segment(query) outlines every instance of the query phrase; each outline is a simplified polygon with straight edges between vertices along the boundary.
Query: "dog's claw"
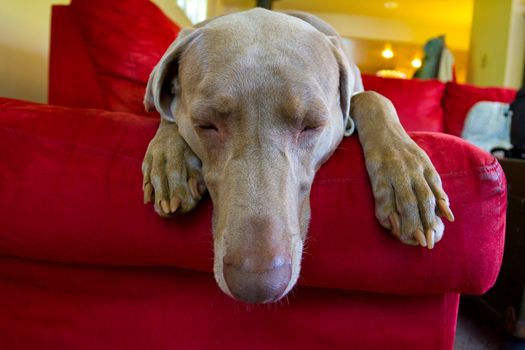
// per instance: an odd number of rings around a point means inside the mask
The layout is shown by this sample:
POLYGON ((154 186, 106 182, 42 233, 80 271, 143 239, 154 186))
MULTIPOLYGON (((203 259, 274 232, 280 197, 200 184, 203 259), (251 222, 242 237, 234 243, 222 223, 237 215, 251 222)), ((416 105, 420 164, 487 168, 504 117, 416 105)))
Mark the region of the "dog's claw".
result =
POLYGON ((432 229, 428 229, 426 234, 426 238, 428 246, 428 249, 433 249, 435 244, 435 231, 432 229))
POLYGON ((398 214, 396 213, 391 213, 388 218, 392 227, 392 232, 394 235, 395 236, 399 238, 401 234, 400 220, 398 214))
POLYGON ((417 229, 414 234, 414 237, 417 242, 423 247, 427 247, 427 242, 425 237, 421 229, 417 229))
POLYGON ((448 221, 452 222, 456 219, 455 218, 451 210, 448 205, 447 201, 445 199, 441 198, 439 200, 438 198, 437 204, 439 211, 442 216, 446 217, 448 221))
POLYGON ((170 205, 169 205, 167 200, 161 200, 160 202, 160 206, 162 210, 165 214, 169 214, 170 212, 170 205))
POLYGON ((188 181, 190 192, 192 197, 194 198, 198 198, 200 197, 198 187, 198 182, 196 178, 192 177, 190 177, 188 181))
POLYGON ((175 213, 179 207, 180 205, 180 199, 176 197, 172 197, 170 201, 170 211, 171 213, 175 213))
POLYGON ((153 189, 153 185, 152 187, 151 183, 146 183, 144 187, 144 204, 146 204, 150 202, 152 197, 153 189))

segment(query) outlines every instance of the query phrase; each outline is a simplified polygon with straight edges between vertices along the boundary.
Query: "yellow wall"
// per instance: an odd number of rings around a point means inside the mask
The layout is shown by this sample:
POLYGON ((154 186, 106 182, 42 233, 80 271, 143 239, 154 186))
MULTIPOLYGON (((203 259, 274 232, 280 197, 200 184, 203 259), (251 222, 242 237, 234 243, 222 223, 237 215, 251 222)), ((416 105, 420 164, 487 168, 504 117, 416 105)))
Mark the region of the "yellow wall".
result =
POLYGON ((415 21, 407 21, 374 17, 329 13, 320 13, 313 13, 331 24, 342 36, 365 39, 378 40, 387 40, 409 43, 415 43, 423 45, 430 38, 445 34, 447 45, 452 48, 460 50, 467 50, 469 45, 470 37, 470 32, 469 27, 462 27, 419 22, 415 21))
POLYGON ((474 84, 484 86, 504 86, 516 88, 521 88, 523 81, 525 58, 525 2, 521 0, 476 0, 474 6, 468 81, 474 84))
POLYGON ((0 13, 0 96, 43 102, 47 102, 48 64, 49 40, 51 9, 51 4, 67 4, 70 0, 13 0, 2 2, 0 13))
POLYGON ((474 4, 472 28, 469 65, 468 81, 474 84, 484 86, 500 86, 504 85, 509 33, 509 20, 511 12, 512 0, 476 0, 474 4))
POLYGON ((513 0, 512 10, 511 14, 508 45, 506 67, 505 78, 504 85, 516 88, 520 88, 523 83, 525 59, 525 2, 522 0, 513 0))

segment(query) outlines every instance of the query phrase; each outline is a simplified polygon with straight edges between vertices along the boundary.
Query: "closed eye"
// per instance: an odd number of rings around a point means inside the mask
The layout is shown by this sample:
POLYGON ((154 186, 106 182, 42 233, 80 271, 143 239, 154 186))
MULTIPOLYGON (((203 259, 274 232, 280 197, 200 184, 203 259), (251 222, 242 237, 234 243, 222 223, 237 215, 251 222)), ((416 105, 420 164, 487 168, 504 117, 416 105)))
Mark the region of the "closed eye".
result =
POLYGON ((323 129, 323 125, 311 124, 313 125, 309 125, 303 126, 300 130, 296 135, 296 142, 313 142, 317 140, 323 129))
POLYGON ((302 130, 301 132, 304 133, 304 132, 315 131, 321 128, 320 126, 305 126, 302 130))
POLYGON ((218 127, 217 129, 216 125, 210 123, 208 124, 200 124, 196 125, 197 128, 201 130, 207 131, 211 131, 218 132, 218 127))
POLYGON ((301 131, 301 134, 308 133, 312 133, 320 131, 322 129, 323 125, 307 125, 306 127, 305 125, 301 131))

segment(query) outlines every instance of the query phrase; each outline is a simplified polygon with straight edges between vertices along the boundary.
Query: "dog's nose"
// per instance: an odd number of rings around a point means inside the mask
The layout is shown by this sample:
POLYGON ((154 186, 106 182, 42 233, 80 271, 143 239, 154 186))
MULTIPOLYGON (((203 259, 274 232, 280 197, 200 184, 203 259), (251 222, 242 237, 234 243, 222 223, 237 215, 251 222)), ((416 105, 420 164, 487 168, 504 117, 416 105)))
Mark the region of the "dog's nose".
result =
POLYGON ((239 259, 226 255, 223 260, 223 272, 225 281, 232 295, 239 300, 250 303, 266 303, 275 301, 282 297, 290 282, 292 273, 291 262, 291 257, 276 256, 265 259, 258 257, 246 257, 239 259))

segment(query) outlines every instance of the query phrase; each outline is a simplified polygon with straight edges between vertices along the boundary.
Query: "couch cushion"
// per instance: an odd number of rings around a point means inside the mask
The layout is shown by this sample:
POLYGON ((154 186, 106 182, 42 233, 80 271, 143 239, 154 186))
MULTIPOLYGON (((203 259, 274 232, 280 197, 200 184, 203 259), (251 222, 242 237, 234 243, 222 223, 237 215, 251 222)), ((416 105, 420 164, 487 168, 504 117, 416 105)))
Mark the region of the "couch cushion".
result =
POLYGON ((401 350, 411 349, 452 350, 459 298, 458 294, 414 295, 391 295, 302 287, 296 288, 285 301, 277 304, 250 306, 236 302, 219 291, 212 276, 208 274, 163 267, 124 267, 62 264, 0 256, 0 330, 0 344, 4 350, 72 349, 77 350, 210 350, 217 349, 240 350, 319 350, 378 349, 401 350))
POLYGON ((516 91, 512 89, 498 88, 483 88, 465 84, 447 83, 443 102, 444 114, 444 120, 445 132, 457 136, 461 136, 466 116, 468 112, 474 104, 480 101, 488 101, 509 103, 516 97, 516 91))
POLYGON ((445 85, 439 81, 431 80, 382 78, 371 75, 363 75, 363 81, 365 90, 373 90, 385 96, 390 99, 396 108, 401 123, 407 131, 419 131, 444 132, 443 121, 443 112, 441 104, 445 89, 445 85))
MULTIPOLYGON (((8 151, 0 153, 0 254, 59 262, 116 265, 165 265, 210 272, 212 268, 211 219, 211 202, 207 198, 191 213, 168 220, 158 218, 151 206, 142 204, 141 177, 141 162, 148 143, 156 131, 158 120, 117 112, 72 109, 0 99, 0 149, 8 151)), ((445 189, 449 194, 456 221, 447 224, 443 240, 432 250, 402 245, 379 226, 374 215, 374 203, 360 145, 356 137, 347 138, 316 176, 311 193, 312 217, 300 283, 313 286, 406 294, 453 292, 478 293, 485 291, 495 280, 501 262, 505 222, 506 199, 505 180, 501 168, 492 156, 458 138, 438 133, 416 133, 411 136, 429 155, 442 177, 445 189)))
MULTIPOLYGON (((148 115, 145 111, 142 102, 146 84, 151 71, 169 45, 176 37, 180 28, 163 14, 161 10, 148 0, 73 0, 70 6, 57 8, 53 13, 53 22, 51 67, 60 67, 51 71, 52 75, 63 75, 68 79, 60 79, 60 83, 50 84, 50 96, 58 97, 59 101, 70 106, 76 106, 75 101, 62 101, 59 97, 71 95, 71 91, 82 91, 84 83, 77 74, 67 74, 64 70, 69 70, 78 64, 87 65, 83 57, 78 58, 79 50, 70 50, 72 55, 64 55, 62 48, 79 47, 89 55, 89 61, 93 66, 99 93, 105 101, 105 109, 148 115), (61 34, 65 32, 78 31, 78 37, 61 34), (61 56, 54 55, 53 50, 61 50, 61 56), (55 22, 59 23, 65 27, 58 27, 55 22), (79 45, 78 40, 83 41, 79 45)), ((50 81, 58 81, 54 77, 50 77, 50 81)), ((99 104, 91 107, 101 107, 99 104)))

